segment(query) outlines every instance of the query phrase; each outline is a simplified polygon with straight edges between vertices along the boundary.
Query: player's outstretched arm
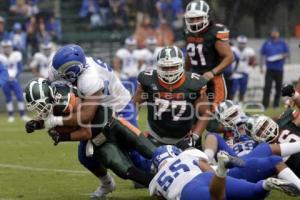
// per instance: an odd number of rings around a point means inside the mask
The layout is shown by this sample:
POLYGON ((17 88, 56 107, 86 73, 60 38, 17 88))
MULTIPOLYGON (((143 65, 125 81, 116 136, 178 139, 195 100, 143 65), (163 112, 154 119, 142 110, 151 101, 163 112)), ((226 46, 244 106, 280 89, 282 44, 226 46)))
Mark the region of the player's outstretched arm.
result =
POLYGON ((49 135, 52 139, 54 141, 54 145, 56 145, 60 142, 73 141, 78 141, 87 140, 91 138, 92 136, 91 129, 86 127, 83 127, 69 133, 64 133, 60 132, 56 129, 53 128, 48 130, 48 133, 49 135))

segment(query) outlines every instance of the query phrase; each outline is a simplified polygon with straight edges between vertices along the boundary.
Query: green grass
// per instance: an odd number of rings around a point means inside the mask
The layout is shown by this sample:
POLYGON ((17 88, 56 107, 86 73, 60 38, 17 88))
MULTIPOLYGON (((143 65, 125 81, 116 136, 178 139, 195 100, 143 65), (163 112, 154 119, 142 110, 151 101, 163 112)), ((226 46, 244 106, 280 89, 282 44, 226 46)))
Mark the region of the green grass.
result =
MULTIPOLYGON (((0 117, 0 182, 0 200, 12 200, 16 199, 25 200, 45 200, 49 199, 62 200, 81 200, 88 199, 88 193, 92 192, 99 184, 98 180, 90 174, 81 166, 77 160, 77 143, 67 143, 54 146, 46 133, 41 131, 29 135, 25 133, 24 123, 18 120, 11 124, 7 123, 6 116, 2 114, 0 117), (75 170, 75 172, 65 172, 53 171, 54 169, 75 170), (41 169, 37 171, 31 169, 41 169)), ((149 200, 154 198, 148 197, 148 191, 144 189, 134 190, 131 181, 125 181, 115 177, 117 184, 117 190, 108 197, 109 200, 149 200)), ((279 200, 284 199, 286 200, 293 199, 273 191, 269 199, 279 200)), ((144 130, 146 126, 145 119, 145 111, 140 116, 140 125, 144 130)), ((280 110, 269 111, 270 114, 279 114, 280 110)))

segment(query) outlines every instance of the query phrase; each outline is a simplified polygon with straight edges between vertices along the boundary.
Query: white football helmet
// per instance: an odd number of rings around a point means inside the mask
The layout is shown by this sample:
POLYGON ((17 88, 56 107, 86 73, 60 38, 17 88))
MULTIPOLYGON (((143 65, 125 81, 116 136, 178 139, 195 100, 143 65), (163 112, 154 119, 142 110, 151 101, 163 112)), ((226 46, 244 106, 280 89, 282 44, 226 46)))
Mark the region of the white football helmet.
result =
POLYGON ((194 0, 187 5, 185 14, 184 15, 186 26, 189 32, 194 33, 200 32, 201 31, 206 28, 209 24, 209 14, 210 8, 208 4, 205 1, 201 0, 194 0), (199 20, 196 20, 196 18, 199 18, 199 20))
POLYGON ((247 117, 240 105, 234 103, 233 101, 229 100, 225 100, 219 104, 216 110, 217 118, 224 127, 231 128, 235 128, 242 123, 245 123, 247 119, 247 117))
POLYGON ((157 71, 159 79, 163 82, 167 84, 173 84, 180 80, 184 73, 184 59, 183 52, 176 46, 167 46, 160 50, 157 57, 157 71))
POLYGON ((258 142, 266 142, 270 143, 276 139, 279 134, 279 127, 277 123, 269 117, 264 115, 255 115, 251 117, 250 117, 247 123, 247 128, 251 135, 253 139, 257 141, 258 142))

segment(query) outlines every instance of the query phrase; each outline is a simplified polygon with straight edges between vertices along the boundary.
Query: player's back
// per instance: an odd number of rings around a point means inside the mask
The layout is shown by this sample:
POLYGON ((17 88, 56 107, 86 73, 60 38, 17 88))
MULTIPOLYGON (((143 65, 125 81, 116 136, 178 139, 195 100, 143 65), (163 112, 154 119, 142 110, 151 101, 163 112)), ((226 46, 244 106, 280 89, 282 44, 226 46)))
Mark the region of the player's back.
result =
POLYGON ((88 67, 82 72, 78 78, 77 83, 77 87, 80 92, 85 96, 90 96, 94 94, 100 90, 101 94, 99 101, 105 106, 111 107, 114 111, 118 112, 122 110, 130 101, 131 97, 129 93, 122 84, 113 71, 107 64, 99 59, 95 59, 91 57, 87 57, 86 59, 88 67))
POLYGON ((173 158, 168 161, 163 165, 155 176, 152 180, 149 186, 150 195, 156 194, 162 196, 167 199, 180 199, 181 192, 184 186, 191 181, 191 180, 202 172, 199 166, 199 158, 203 155, 205 160, 207 157, 197 150, 197 153, 201 154, 196 156, 191 155, 189 151, 185 151, 175 158, 173 158))

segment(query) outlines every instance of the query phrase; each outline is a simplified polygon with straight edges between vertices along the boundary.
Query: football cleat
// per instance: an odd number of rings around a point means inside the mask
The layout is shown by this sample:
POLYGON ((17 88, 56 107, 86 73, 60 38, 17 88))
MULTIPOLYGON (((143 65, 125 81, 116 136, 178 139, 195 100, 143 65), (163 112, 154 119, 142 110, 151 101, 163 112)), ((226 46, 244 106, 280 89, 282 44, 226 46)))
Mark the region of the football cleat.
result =
POLYGON ((9 123, 13 123, 15 120, 16 119, 12 116, 10 116, 9 118, 8 116, 8 121, 9 123))
POLYGON ((100 199, 106 197, 106 195, 113 192, 116 188, 116 184, 113 178, 111 178, 110 182, 106 184, 103 184, 97 188, 95 192, 93 192, 90 196, 91 199, 100 199))
POLYGON ((269 178, 265 180, 265 183, 266 187, 272 190, 273 189, 278 190, 285 193, 286 194, 290 196, 298 196, 300 195, 300 191, 296 185, 288 181, 281 179, 273 178, 269 178))

